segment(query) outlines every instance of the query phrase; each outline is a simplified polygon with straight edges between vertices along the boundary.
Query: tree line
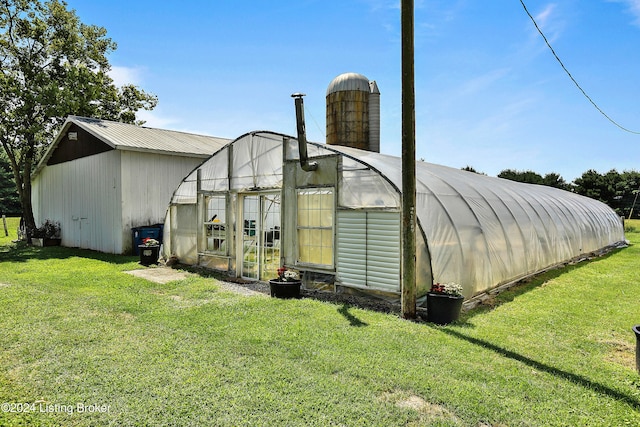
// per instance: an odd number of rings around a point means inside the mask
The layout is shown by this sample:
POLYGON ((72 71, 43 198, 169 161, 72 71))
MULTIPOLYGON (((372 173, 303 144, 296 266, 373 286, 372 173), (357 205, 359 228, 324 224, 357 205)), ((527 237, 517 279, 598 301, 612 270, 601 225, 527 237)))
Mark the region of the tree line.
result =
MULTIPOLYGON (((592 169, 588 170, 569 184, 558 173, 548 173, 544 176, 532 171, 519 171, 512 169, 505 169, 499 173, 497 177, 519 182, 549 186, 572 192, 598 200, 606 204, 616 211, 620 216, 636 218, 640 218, 640 207, 638 197, 640 190, 640 172, 635 170, 618 172, 615 168, 605 173, 600 173, 592 169)), ((467 166, 463 170, 478 173, 473 167, 467 166)))

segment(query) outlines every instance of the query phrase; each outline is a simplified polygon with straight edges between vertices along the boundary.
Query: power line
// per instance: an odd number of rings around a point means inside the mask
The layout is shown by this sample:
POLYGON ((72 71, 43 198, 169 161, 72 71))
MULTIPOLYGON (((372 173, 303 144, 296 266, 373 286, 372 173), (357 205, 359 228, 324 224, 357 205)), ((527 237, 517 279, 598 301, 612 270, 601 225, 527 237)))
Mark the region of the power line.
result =
POLYGON ((634 134, 640 134, 640 132, 633 131, 624 127, 615 121, 600 108, 585 91, 575 79, 565 66, 564 64, 555 51, 531 14, 527 8, 523 0, 519 0, 521 4, 537 30, 542 37, 555 58, 576 86, 592 105, 608 120, 616 126, 622 130, 634 134))
POLYGON ((310 116, 318 129, 321 135, 323 135, 325 138, 326 139, 325 131, 322 129, 313 115, 310 110, 305 107, 305 110, 306 114, 310 116))

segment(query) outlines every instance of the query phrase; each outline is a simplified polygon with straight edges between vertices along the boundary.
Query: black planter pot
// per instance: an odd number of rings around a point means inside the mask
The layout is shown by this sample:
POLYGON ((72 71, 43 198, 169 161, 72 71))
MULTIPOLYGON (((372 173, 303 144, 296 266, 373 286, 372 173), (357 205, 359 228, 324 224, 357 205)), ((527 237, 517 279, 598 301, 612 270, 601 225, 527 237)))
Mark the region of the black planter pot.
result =
POLYGON ((632 329, 636 336, 636 368, 639 374, 640 374, 640 325, 635 325, 632 329))
POLYGON ((463 296, 454 296, 443 294, 429 292, 427 295, 427 321, 438 324, 443 325, 451 323, 459 318, 464 298, 463 296))
POLYGON ((32 237, 31 242, 33 246, 45 247, 52 246, 60 246, 61 244, 61 238, 38 238, 32 237))
POLYGON ((61 244, 61 238, 44 238, 43 245, 43 246, 47 247, 48 246, 60 246, 61 244))
POLYGON ((270 286, 270 293, 272 297, 287 299, 294 298, 298 299, 301 298, 300 289, 301 285, 301 281, 299 280, 283 282, 273 279, 269 280, 270 286))
POLYGON ((140 264, 147 266, 158 263, 159 254, 159 250, 160 246, 159 245, 149 246, 143 245, 139 245, 140 264))

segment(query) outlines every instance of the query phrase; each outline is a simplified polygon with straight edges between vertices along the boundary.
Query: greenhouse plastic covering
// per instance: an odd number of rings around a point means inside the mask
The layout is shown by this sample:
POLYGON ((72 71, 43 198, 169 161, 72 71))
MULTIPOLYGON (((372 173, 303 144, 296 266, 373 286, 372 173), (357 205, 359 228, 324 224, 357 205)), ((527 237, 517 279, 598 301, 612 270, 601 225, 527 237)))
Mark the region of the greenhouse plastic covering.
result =
MULTIPOLYGON (((423 296, 433 282, 462 284, 466 298, 540 271, 546 268, 624 241, 623 225, 619 216, 602 202, 550 187, 519 183, 423 162, 416 162, 418 240, 418 286, 419 291, 423 296)), ((297 159, 298 147, 296 138, 269 132, 255 132, 242 136, 215 154, 187 177, 173 195, 172 205, 196 204, 197 178, 199 172, 201 191, 246 191, 254 189, 281 188, 283 180, 283 160, 297 159)), ((340 155, 337 195, 338 209, 377 209, 400 210, 401 158, 340 146, 308 143, 309 158, 340 155)), ((170 233, 179 232, 169 217, 170 233)))

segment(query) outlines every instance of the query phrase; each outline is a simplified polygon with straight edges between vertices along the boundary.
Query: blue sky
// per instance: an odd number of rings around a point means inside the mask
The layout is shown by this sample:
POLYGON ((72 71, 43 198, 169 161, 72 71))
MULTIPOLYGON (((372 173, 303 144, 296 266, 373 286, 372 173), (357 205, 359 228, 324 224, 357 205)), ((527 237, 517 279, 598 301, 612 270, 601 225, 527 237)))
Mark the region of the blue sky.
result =
MULTIPOLYGON (((400 2, 383 0, 213 1, 67 0, 84 23, 104 26, 119 48, 110 56, 115 82, 135 84, 159 97, 159 107, 143 116, 149 126, 233 138, 252 130, 270 130, 295 135, 293 92, 305 92, 307 135, 310 141, 324 142, 326 88, 334 77, 345 72, 358 72, 377 82, 381 95, 381 152, 401 156, 400 2)), ((416 142, 417 158, 457 168, 469 165, 493 177, 503 169, 533 170, 541 174, 557 172, 570 182, 590 168, 599 171, 640 169, 640 136, 618 129, 590 104, 557 63, 518 0, 415 0, 416 142)), ((554 2, 529 0, 525 4, 570 72, 596 104, 621 126, 640 133, 640 0, 558 0, 554 2)))

